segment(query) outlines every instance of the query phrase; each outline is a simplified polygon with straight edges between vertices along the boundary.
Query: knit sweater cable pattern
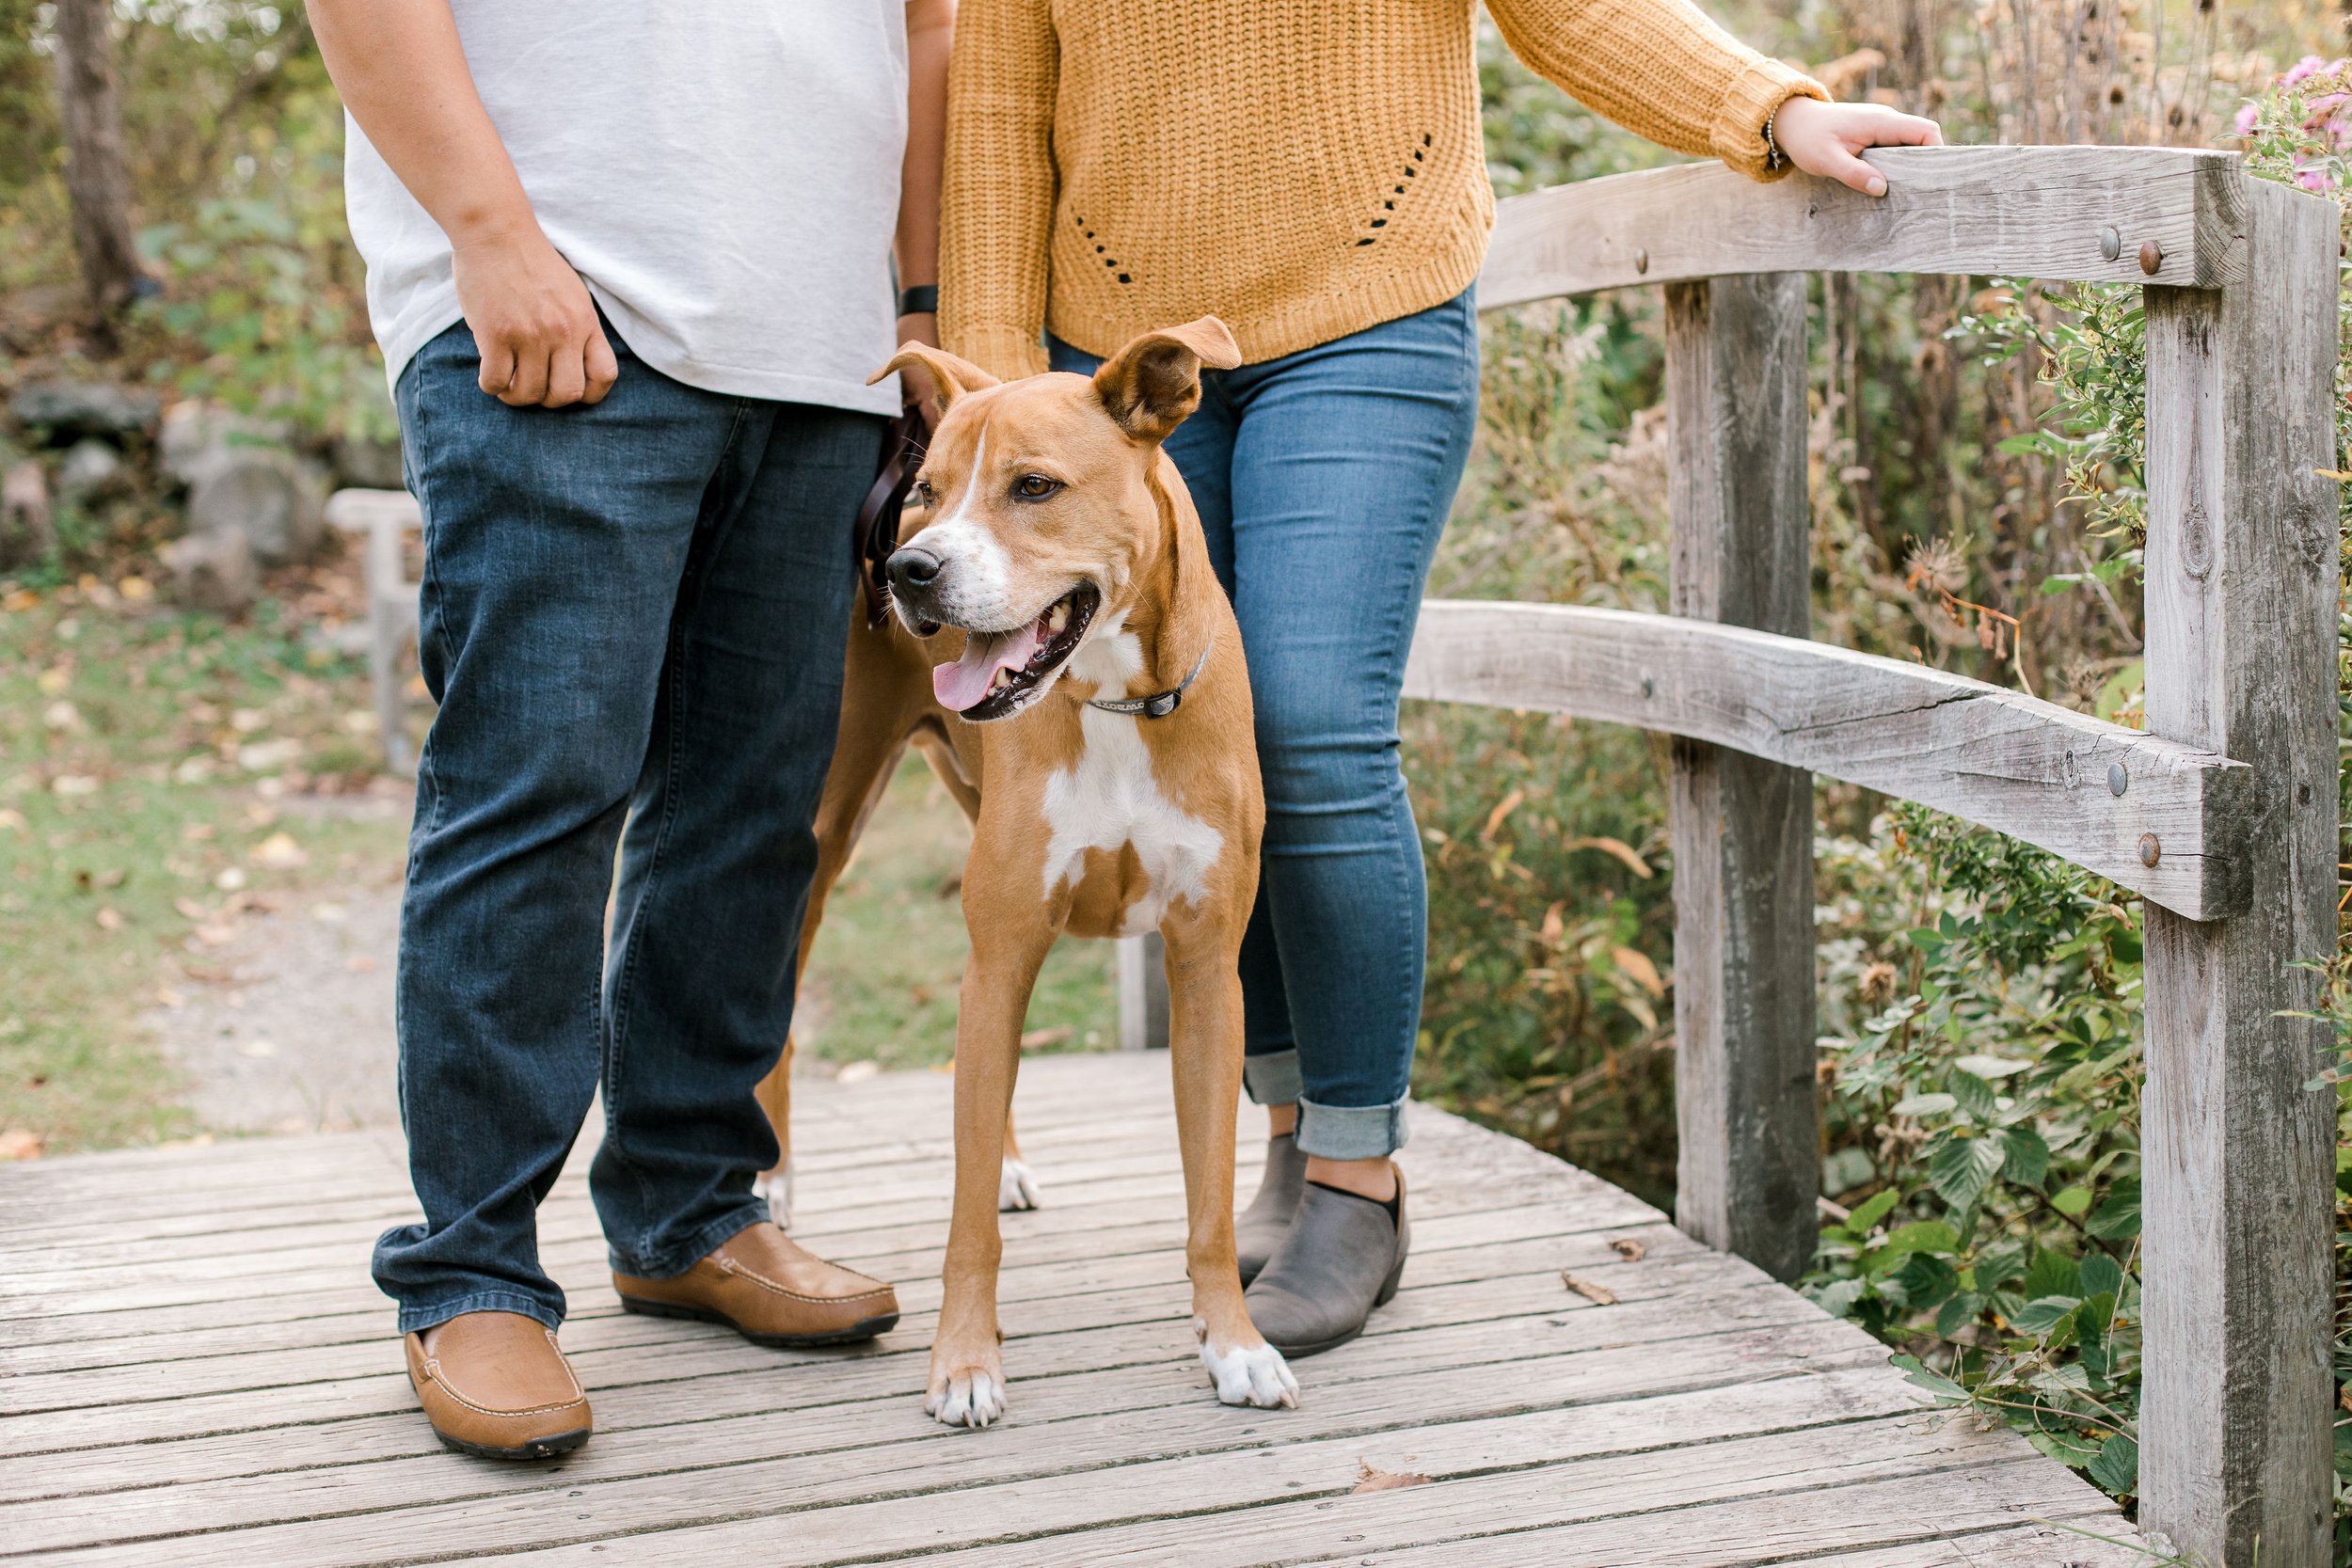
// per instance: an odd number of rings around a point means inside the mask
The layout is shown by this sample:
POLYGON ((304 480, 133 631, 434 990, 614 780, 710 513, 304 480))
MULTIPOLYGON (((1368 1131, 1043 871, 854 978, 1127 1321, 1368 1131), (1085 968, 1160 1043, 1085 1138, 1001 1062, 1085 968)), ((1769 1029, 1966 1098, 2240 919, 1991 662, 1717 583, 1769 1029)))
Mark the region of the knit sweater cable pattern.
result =
MULTIPOLYGON (((1212 312, 1229 323, 1247 362, 1275 358, 1446 301, 1472 283, 1483 259, 1494 207, 1483 152, 1473 0, 962 0, 951 71, 941 298, 942 333, 948 348, 1008 379, 1045 369, 1040 326, 1089 353, 1105 355, 1142 331, 1212 312)), ((1771 179, 1763 126, 1790 96, 1828 97, 1815 82, 1736 41, 1685 0, 1486 0, 1502 36, 1518 57, 1598 114, 1672 150, 1720 159, 1754 178, 1771 179)))

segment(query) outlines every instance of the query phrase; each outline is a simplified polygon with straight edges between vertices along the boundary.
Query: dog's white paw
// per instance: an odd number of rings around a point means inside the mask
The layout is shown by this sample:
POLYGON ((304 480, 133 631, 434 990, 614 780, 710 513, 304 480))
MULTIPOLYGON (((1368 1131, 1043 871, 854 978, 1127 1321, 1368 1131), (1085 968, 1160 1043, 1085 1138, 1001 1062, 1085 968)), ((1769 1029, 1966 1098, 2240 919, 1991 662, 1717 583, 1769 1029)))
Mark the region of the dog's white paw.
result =
POLYGON ((1213 1382, 1221 1403, 1263 1408, 1297 1408, 1299 1393, 1298 1382, 1279 1351, 1264 1342, 1248 1350, 1237 1346, 1219 1349, 1204 1336, 1200 1346, 1200 1358, 1213 1382))
POLYGON ((789 1229, 793 1202, 793 1168, 789 1160, 778 1170, 756 1177, 753 1186, 754 1196, 765 1201, 772 1221, 781 1228, 789 1229))
POLYGON ((1007 1212, 1031 1211, 1039 1208, 1040 1191, 1035 1177, 1023 1161, 1008 1156, 1003 1162, 1000 1177, 998 1211, 1007 1212))
POLYGON ((1003 1417, 1009 1402, 1006 1386, 999 1377, 982 1371, 950 1377, 946 1392, 927 1395, 925 1411, 946 1426, 983 1429, 1003 1417))

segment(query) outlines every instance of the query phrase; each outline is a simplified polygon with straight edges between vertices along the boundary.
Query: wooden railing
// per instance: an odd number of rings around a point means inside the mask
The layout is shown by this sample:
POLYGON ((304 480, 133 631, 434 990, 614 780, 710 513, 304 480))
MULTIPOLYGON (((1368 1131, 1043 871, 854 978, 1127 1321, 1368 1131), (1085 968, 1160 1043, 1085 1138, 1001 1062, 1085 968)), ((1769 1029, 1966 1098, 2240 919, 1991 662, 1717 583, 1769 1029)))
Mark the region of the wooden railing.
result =
POLYGON ((1485 309, 1635 284, 1664 283, 1671 457, 1672 616, 1554 605, 1429 602, 1405 685, 1408 696, 1561 712, 1672 734, 1680 1227, 1791 1279, 1813 1253, 1820 1148, 1815 1084, 1814 772, 1904 797, 2028 841, 2141 894, 2146 901, 2141 1523, 2198 1563, 2318 1568, 2328 1560, 2331 1434, 2330 1325, 2334 1093, 2307 1086, 2326 1065, 2310 970, 2335 944, 2337 496, 2331 401, 2337 355, 2338 215, 2331 202, 2246 176, 2233 155, 2167 149, 2007 148, 1878 150, 1891 190, 1882 201, 1804 177, 1757 186, 1716 166, 1684 166, 1534 193, 1502 204, 1478 301, 1485 309), (2145 734, 1955 675, 1809 642, 1805 279, 1807 270, 1995 275, 2142 284, 2148 323, 2145 734))

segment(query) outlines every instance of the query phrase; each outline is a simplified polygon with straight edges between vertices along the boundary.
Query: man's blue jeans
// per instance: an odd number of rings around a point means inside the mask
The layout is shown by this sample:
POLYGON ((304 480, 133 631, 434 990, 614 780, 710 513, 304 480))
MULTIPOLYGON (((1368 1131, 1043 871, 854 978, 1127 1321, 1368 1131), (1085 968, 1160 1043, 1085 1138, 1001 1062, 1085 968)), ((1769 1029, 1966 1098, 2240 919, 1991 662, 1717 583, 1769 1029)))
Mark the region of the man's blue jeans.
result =
MULTIPOLYGON (((1276 360, 1204 374, 1201 406, 1166 443, 1199 509, 1215 568, 1233 600, 1248 661, 1267 807, 1261 889, 1242 950, 1248 1090, 1261 1103, 1299 1103, 1298 1148, 1328 1159, 1377 1158, 1401 1146, 1425 965, 1426 895, 1420 843, 1400 768, 1397 719, 1403 675, 1428 568, 1465 464, 1478 412, 1478 341, 1473 300, 1469 295, 1276 360)), ((1090 374, 1099 361, 1057 340, 1049 344, 1055 368, 1090 374)))
POLYGON ((426 519, 419 653, 439 711, 421 756, 402 921, 398 985, 402 1112, 423 1223, 388 1230, 373 1254, 376 1282, 399 1302, 403 1332, 486 1308, 560 1323, 565 1299, 539 1264, 533 1215, 565 1160, 601 1079, 608 1126, 590 1180, 615 1269, 644 1277, 671 1277, 766 1213, 750 1183, 778 1154, 754 1089, 778 1059, 790 1023, 799 931, 816 856, 812 825, 834 738, 852 592, 851 516, 880 458, 882 421, 867 414, 711 394, 666 378, 614 341, 622 373, 596 406, 512 409, 481 392, 471 335, 461 325, 437 337, 404 370, 397 390, 408 481, 426 519), (619 845, 609 952, 604 922, 619 845))

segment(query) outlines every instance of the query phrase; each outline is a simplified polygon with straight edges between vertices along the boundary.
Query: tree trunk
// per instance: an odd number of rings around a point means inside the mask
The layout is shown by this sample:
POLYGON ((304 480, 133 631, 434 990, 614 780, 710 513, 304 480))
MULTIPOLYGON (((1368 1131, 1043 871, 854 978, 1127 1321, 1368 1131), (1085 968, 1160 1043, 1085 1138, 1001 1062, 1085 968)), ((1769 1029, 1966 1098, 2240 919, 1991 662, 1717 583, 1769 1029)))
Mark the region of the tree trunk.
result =
POLYGON ((102 331, 132 296, 142 277, 135 247, 131 188, 124 163, 119 98, 112 56, 109 0, 56 0, 57 87, 68 157, 66 176, 77 247, 89 296, 102 331))

